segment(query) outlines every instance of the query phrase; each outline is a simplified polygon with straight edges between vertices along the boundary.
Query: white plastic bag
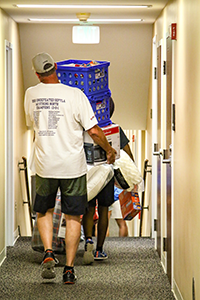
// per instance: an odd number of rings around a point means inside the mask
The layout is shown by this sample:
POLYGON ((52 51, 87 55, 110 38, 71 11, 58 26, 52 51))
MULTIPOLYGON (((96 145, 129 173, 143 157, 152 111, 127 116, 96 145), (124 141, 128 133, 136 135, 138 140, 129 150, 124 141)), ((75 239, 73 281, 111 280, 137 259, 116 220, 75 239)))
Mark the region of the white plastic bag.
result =
POLYGON ((120 158, 116 160, 113 166, 114 166, 115 182, 116 180, 117 185, 123 189, 128 191, 132 191, 134 187, 134 185, 140 184, 143 180, 142 176, 139 170, 136 165, 126 152, 124 150, 120 150, 120 158))
POLYGON ((104 164, 95 166, 88 165, 87 180, 87 187, 88 201, 92 200, 106 185, 111 179, 114 175, 114 172, 111 165, 107 164, 104 164))

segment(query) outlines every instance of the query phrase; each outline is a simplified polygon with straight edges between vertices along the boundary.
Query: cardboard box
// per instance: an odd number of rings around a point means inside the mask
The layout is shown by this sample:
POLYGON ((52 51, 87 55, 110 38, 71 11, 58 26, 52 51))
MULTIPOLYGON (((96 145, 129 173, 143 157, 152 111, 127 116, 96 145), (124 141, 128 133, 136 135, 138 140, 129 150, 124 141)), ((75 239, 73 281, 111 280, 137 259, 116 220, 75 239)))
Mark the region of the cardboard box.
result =
POLYGON ((140 202, 139 200, 139 196, 137 192, 128 192, 124 190, 123 192, 119 194, 119 200, 120 202, 123 219, 129 221, 127 220, 132 220, 141 210, 140 202))
MULTIPOLYGON (((87 163, 96 165, 101 164, 106 162, 106 152, 98 145, 94 143, 94 142, 87 132, 84 132, 84 148, 86 156, 87 163)), ((106 137, 111 146, 115 149, 117 153, 116 158, 117 160, 120 156, 120 142, 119 125, 115 124, 113 124, 100 128, 103 130, 106 137)))

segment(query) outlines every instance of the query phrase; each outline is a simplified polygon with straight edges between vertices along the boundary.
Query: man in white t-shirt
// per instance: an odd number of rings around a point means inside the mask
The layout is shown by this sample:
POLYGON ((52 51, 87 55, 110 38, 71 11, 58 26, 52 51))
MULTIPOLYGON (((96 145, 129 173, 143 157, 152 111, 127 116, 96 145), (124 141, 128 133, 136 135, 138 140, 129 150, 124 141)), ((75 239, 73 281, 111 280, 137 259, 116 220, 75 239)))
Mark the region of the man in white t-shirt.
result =
POLYGON ((42 264, 42 277, 50 279, 55 277, 55 273, 54 268, 57 261, 52 250, 53 220, 53 214, 57 190, 60 188, 61 192, 61 211, 65 214, 66 222, 66 233, 65 237, 66 249, 66 265, 63 272, 63 281, 67 284, 73 284, 76 278, 74 271, 74 261, 80 238, 81 223, 79 217, 85 213, 87 206, 87 196, 86 179, 87 167, 83 144, 83 130, 87 131, 94 141, 106 151, 107 161, 110 164, 114 163, 116 151, 109 144, 101 128, 97 125, 97 121, 91 106, 86 96, 81 90, 64 85, 59 82, 56 72, 57 67, 52 57, 46 53, 38 53, 32 60, 32 64, 40 83, 26 90, 24 104, 27 126, 32 127, 35 133, 35 159, 36 181, 36 197, 33 210, 37 212, 37 223, 39 231, 44 247, 45 253, 42 264))

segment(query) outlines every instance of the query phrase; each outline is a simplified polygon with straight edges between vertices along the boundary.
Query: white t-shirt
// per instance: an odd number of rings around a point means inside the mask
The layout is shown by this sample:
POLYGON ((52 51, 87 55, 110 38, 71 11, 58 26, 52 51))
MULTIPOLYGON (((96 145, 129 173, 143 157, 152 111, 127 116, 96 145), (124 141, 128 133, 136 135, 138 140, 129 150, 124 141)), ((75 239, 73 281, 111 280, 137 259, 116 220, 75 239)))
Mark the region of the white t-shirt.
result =
POLYGON ((25 107, 26 120, 27 126, 33 126, 35 133, 35 164, 36 172, 39 176, 49 178, 75 178, 83 175, 87 173, 87 167, 83 144, 83 132, 84 128, 86 131, 96 125, 97 121, 89 101, 83 92, 77 88, 73 88, 60 83, 52 84, 46 84, 40 83, 35 86, 28 88, 25 94, 24 109, 25 107))

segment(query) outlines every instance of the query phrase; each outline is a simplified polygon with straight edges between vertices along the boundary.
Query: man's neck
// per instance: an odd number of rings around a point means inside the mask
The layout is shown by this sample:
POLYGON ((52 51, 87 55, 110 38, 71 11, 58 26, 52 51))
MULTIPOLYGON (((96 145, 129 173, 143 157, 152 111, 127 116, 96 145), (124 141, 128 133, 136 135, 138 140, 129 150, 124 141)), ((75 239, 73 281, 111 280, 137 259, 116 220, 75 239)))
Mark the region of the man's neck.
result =
POLYGON ((45 84, 53 84, 60 83, 56 74, 57 73, 53 73, 52 75, 45 77, 40 76, 39 78, 41 80, 39 81, 45 84))

